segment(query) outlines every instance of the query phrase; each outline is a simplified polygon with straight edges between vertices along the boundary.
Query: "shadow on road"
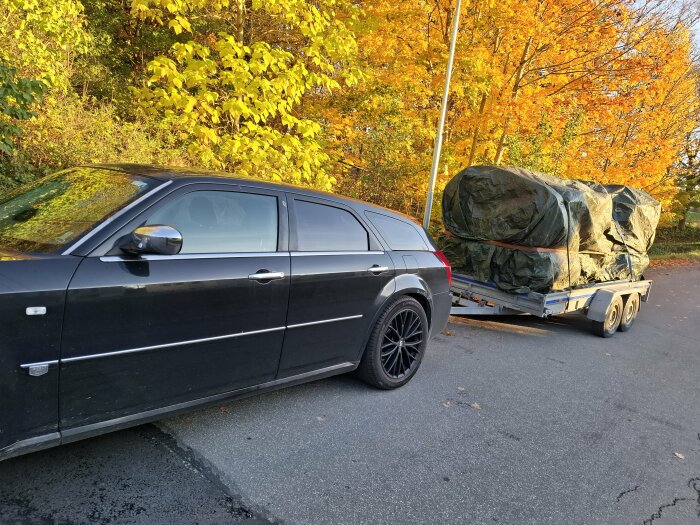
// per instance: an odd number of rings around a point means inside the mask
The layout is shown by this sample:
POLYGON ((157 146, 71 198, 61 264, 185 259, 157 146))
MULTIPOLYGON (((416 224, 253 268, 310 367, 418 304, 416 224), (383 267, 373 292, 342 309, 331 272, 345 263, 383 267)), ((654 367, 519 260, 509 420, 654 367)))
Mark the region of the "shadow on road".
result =
POLYGON ((467 326, 484 330, 518 334, 525 336, 540 337, 555 333, 560 333, 566 331, 591 334, 591 321, 581 314, 566 314, 545 319, 529 315, 480 316, 450 316, 450 322, 456 325, 467 326))
POLYGON ((253 523, 258 521, 204 465, 199 464, 191 454, 175 445, 171 438, 151 424, 19 457, 0 463, 0 524, 97 523, 178 524, 203 523, 253 523))

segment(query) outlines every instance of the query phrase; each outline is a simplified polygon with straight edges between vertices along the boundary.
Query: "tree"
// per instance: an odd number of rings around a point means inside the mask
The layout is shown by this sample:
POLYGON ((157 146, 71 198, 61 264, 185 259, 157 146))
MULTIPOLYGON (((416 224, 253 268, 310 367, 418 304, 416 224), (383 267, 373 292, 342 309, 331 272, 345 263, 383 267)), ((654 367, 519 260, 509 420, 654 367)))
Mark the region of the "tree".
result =
POLYGON ((83 5, 77 0, 0 0, 0 19, 4 20, 0 26, 0 61, 13 66, 24 75, 44 81, 47 85, 57 87, 64 92, 68 91, 76 59, 87 50, 90 40, 84 26, 83 5))
POLYGON ((132 20, 128 3, 122 0, 0 0, 0 62, 16 70, 17 78, 35 79, 41 83, 43 97, 34 101, 31 112, 21 121, 22 135, 13 134, 13 152, 0 155, 0 186, 12 186, 60 168, 93 162, 153 162, 186 165, 191 163, 157 121, 139 116, 138 121, 133 110, 134 101, 128 87, 145 73, 145 65, 139 69, 139 57, 153 56, 169 48, 173 41, 152 32, 145 32, 132 20))
MULTIPOLYGON (((80 163, 119 161, 199 166, 339 191, 418 216, 422 215, 440 106, 455 0, 150 0, 0 0, 0 62, 16 70, 16 79, 36 79, 46 86, 42 100, 30 105, 36 115, 20 121, 5 115, 0 120, 23 127, 22 135, 12 135, 13 152, 0 158, 4 180, 25 181, 45 172, 80 163)), ((698 95, 694 88, 689 29, 700 13, 676 0, 464 0, 437 190, 465 165, 498 163, 519 166, 567 177, 628 184, 644 188, 668 205, 679 188, 675 182, 685 139, 697 124, 698 95)))
MULTIPOLYGON (((697 14, 664 1, 526 0, 464 1, 444 141, 443 162, 438 188, 458 169, 473 164, 511 164, 568 177, 630 184, 648 189, 668 203, 675 187, 667 174, 685 134, 693 127, 692 108, 697 98, 692 89, 689 27, 697 14)), ((454 2, 447 0, 400 1, 389 3, 363 3, 367 17, 357 33, 369 81, 360 88, 337 93, 326 115, 348 131, 333 130, 330 140, 338 154, 336 177, 359 197, 373 197, 377 187, 382 188, 381 202, 396 204, 394 197, 406 188, 422 192, 428 172, 440 102, 454 2), (372 154, 375 145, 385 149, 387 162, 372 154), (404 120, 390 118, 398 107, 404 120), (364 112, 365 104, 378 110, 364 112)), ((400 209, 418 216, 422 211, 421 200, 414 195, 401 200, 400 209)))
MULTIPOLYGON (((321 124, 302 115, 305 97, 356 84, 359 74, 352 61, 357 49, 354 37, 344 20, 336 15, 337 0, 240 0, 229 7, 228 0, 132 0, 132 14, 138 19, 158 27, 166 24, 180 39, 173 44, 167 56, 158 56, 148 64, 150 78, 145 86, 135 91, 139 103, 146 111, 160 115, 187 146, 190 153, 206 166, 231 170, 242 175, 254 175, 274 180, 308 184, 329 190, 334 181, 325 170, 327 156, 319 139, 321 124)), ((345 12, 352 13, 353 7, 347 3, 345 12)))

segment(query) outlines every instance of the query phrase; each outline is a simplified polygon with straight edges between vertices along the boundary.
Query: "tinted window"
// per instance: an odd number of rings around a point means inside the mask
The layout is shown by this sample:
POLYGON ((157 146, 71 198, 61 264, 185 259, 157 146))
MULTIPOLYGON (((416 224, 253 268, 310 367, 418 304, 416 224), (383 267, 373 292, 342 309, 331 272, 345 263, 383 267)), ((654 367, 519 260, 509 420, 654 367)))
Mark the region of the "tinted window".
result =
POLYGON ((297 231, 298 251, 358 251, 368 250, 368 235, 366 230, 350 212, 334 207, 302 201, 295 201, 295 205, 297 224, 297 231))
POLYGON ((93 168, 77 168, 50 175, 12 192, 0 200, 0 251, 5 250, 20 252, 53 252, 75 240, 127 205, 162 183, 156 180, 107 169, 93 168))
POLYGON ((197 191, 185 195, 167 204, 150 217, 147 224, 152 225, 156 224, 169 225, 179 230, 183 237, 183 246, 181 252, 185 254, 200 253, 273 252, 277 250, 278 227, 277 198, 272 196, 222 191, 197 191))
POLYGON ((382 214, 371 212, 366 212, 366 215, 373 225, 377 228, 384 239, 392 250, 415 250, 424 251, 428 249, 418 230, 411 224, 382 214))

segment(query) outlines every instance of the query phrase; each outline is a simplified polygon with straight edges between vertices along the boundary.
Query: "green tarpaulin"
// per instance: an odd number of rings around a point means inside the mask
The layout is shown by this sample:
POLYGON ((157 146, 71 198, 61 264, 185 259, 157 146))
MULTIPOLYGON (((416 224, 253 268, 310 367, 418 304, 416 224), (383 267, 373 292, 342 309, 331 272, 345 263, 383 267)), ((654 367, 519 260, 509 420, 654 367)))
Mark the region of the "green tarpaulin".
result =
POLYGON ((490 281, 503 290, 522 293, 531 291, 543 292, 583 285, 587 283, 639 277, 648 264, 647 252, 653 242, 661 205, 643 191, 622 186, 607 187, 588 181, 566 180, 522 169, 487 166, 475 166, 463 170, 448 183, 443 194, 443 217, 445 226, 452 235, 441 238, 441 245, 456 270, 484 281, 490 281))

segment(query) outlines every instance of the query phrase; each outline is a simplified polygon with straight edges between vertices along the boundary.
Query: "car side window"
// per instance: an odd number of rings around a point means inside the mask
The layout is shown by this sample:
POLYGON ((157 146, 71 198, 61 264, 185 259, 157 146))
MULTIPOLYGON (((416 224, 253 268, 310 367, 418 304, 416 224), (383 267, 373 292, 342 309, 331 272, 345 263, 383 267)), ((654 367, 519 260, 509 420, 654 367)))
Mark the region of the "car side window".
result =
POLYGON ((365 214, 370 221, 377 229, 392 250, 426 251, 428 248, 422 238, 417 229, 412 224, 378 213, 366 211, 365 214))
POLYGON ((353 214, 345 210, 331 206, 303 201, 295 200, 294 206, 296 215, 298 251, 367 251, 369 247, 369 238, 366 230, 353 214))
POLYGON ((229 191, 193 191, 173 200, 154 213, 147 221, 147 225, 161 224, 175 227, 183 236, 182 254, 235 253, 244 252, 273 252, 277 251, 278 233, 278 215, 277 198, 273 196, 229 191))

